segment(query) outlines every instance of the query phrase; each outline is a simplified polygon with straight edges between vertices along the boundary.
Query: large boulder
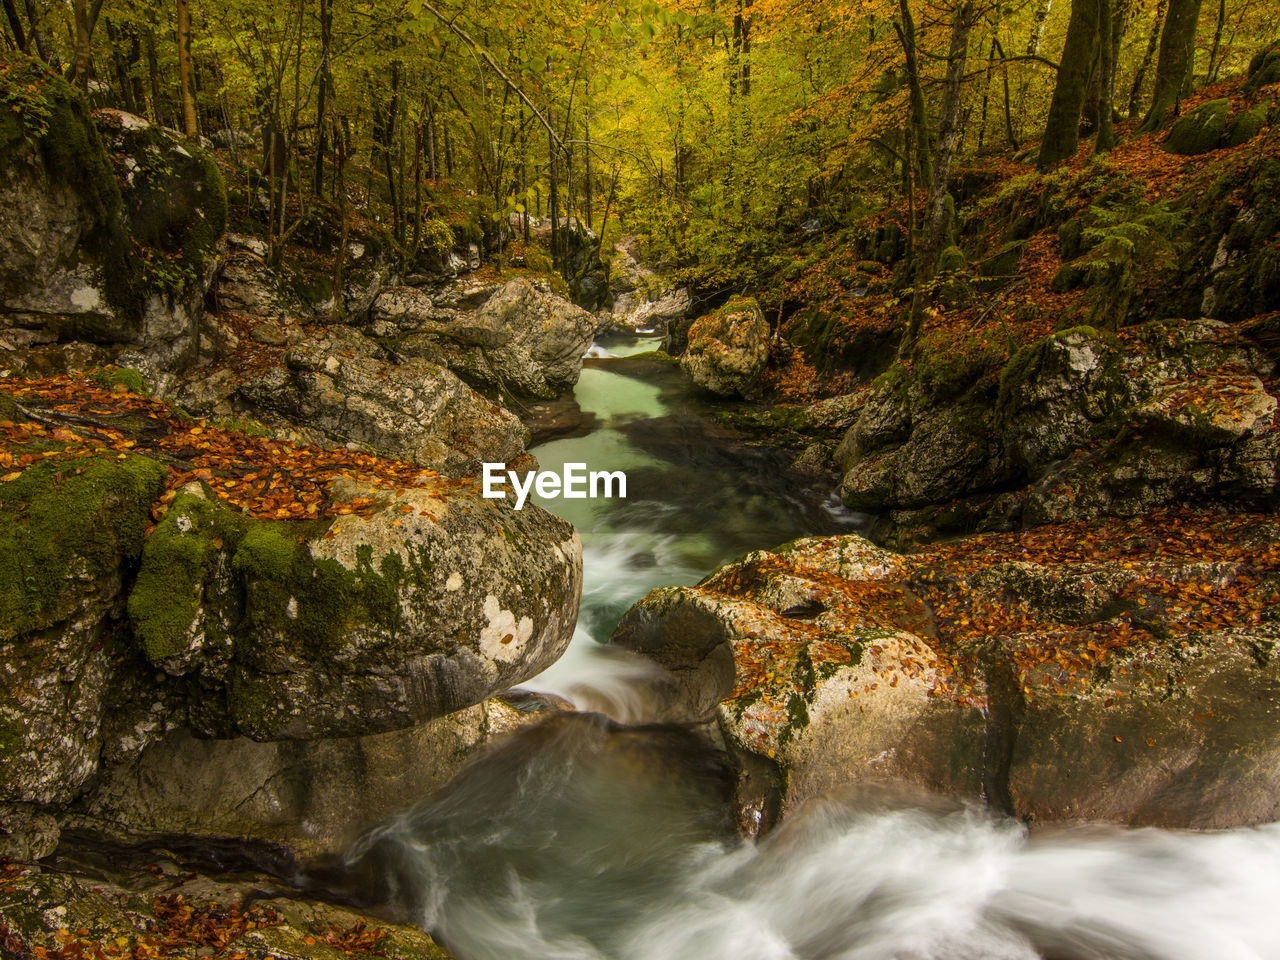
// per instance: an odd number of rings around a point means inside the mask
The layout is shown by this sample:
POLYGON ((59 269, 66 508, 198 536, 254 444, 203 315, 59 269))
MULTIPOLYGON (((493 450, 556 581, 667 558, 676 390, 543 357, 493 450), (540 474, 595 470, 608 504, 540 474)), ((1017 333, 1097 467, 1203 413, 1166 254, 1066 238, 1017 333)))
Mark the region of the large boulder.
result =
POLYGON ((722 396, 745 395, 763 372, 769 357, 770 329, 759 306, 753 299, 734 301, 695 321, 688 331, 686 348, 680 359, 681 368, 703 389, 722 396))
POLYGON ((1185 514, 1051 527, 1023 534, 989 535, 907 556, 884 551, 855 536, 801 540, 773 552, 760 551, 722 568, 697 586, 656 589, 625 616, 611 641, 650 657, 667 668, 668 719, 716 720, 739 772, 738 804, 743 826, 759 830, 813 796, 867 778, 905 780, 964 797, 983 797, 998 810, 1043 821, 1100 818, 1135 824, 1217 827, 1266 822, 1280 816, 1280 664, 1268 653, 1280 637, 1274 520, 1185 514))
MULTIPOLYGON (((510 281, 489 295, 479 307, 469 309, 476 299, 463 292, 434 297, 414 288, 394 288, 381 294, 371 312, 376 329, 401 332, 394 349, 402 356, 423 358, 444 364, 468 381, 521 396, 549 399, 573 388, 581 371, 581 359, 594 338, 597 323, 590 314, 537 283, 521 278, 510 281)), ((481 294, 491 292, 491 288, 479 287, 481 294)))
POLYGON ((0 801, 62 802, 72 797, 96 770, 109 714, 126 710, 127 675, 134 670, 136 657, 112 624, 118 615, 124 583, 135 573, 151 503, 161 495, 165 472, 158 463, 140 456, 123 459, 41 463, 0 484, 0 657, 3 661, 4 696, 0 696, 0 801))
POLYGON ((560 657, 573 631, 581 585, 581 546, 573 527, 535 506, 517 511, 505 500, 483 499, 473 483, 435 479, 401 492, 336 480, 332 497, 363 508, 312 528, 286 522, 248 520, 189 484, 147 541, 128 608, 130 622, 147 659, 170 676, 185 678, 199 694, 190 699, 187 722, 199 735, 306 740, 397 730, 468 707, 537 674, 560 657))
POLYGON ((331 444, 364 444, 383 454, 455 473, 476 473, 480 461, 511 462, 524 455, 525 430, 515 416, 476 393, 447 369, 426 360, 410 360, 401 364, 388 363, 385 351, 375 342, 346 327, 335 327, 322 339, 307 341, 284 354, 284 365, 271 367, 236 386, 236 401, 263 419, 278 421, 298 429, 301 435, 331 444))
POLYGON ((1269 511, 1280 499, 1273 453, 1280 442, 1274 418, 1276 400, 1266 383, 1273 366, 1259 350, 1236 337, 1225 323, 1202 320, 1151 322, 1113 335, 1086 326, 1060 331, 1017 352, 998 375, 972 375, 963 361, 925 354, 910 372, 898 365, 877 379, 835 455, 843 473, 841 496, 849 508, 891 513, 897 536, 918 523, 921 537, 1004 527, 1021 521, 1135 515, 1158 506, 1190 502, 1269 511), (942 529, 948 517, 968 528, 942 529))
POLYGON ((0 188, 0 325, 26 344, 75 340, 147 350, 160 368, 178 369, 193 362, 198 351, 199 323, 216 247, 225 225, 227 199, 215 164, 196 148, 189 148, 139 117, 107 109, 92 117, 79 93, 35 62, 18 59, 3 80, 14 108, 0 131, 0 152, 10 173, 0 188))
POLYGON ((299 859, 345 848, 367 825, 405 810, 450 781, 457 771, 496 737, 539 718, 494 699, 401 730, 313 740, 260 742, 241 737, 222 739, 197 738, 181 727, 103 770, 90 791, 62 818, 65 826, 126 842, 148 837, 235 837, 282 846, 299 859))

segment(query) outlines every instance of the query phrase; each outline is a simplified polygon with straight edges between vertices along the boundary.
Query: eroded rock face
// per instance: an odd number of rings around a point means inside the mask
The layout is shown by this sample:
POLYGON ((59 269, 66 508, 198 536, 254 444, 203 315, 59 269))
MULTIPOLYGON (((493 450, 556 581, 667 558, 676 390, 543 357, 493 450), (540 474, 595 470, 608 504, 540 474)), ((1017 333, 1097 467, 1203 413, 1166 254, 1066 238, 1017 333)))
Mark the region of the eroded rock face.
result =
POLYGON ((84 465, 47 463, 29 469, 0 489, 0 655, 4 694, 0 699, 0 801, 51 803, 69 800, 96 771, 111 714, 129 713, 128 680, 138 665, 127 640, 111 629, 112 615, 118 613, 124 580, 135 571, 150 505, 161 493, 165 470, 153 461, 134 456, 121 461, 93 460, 84 465))
POLYGON ((571 526, 539 508, 514 509, 504 500, 485 500, 473 483, 441 481, 398 492, 341 481, 333 495, 362 505, 362 512, 339 516, 326 529, 248 520, 206 497, 197 485, 186 489, 145 545, 138 580, 128 602, 130 621, 148 659, 171 676, 188 678, 192 685, 187 722, 205 736, 308 740, 397 730, 471 706, 544 670, 560 656, 572 635, 581 587, 581 545, 571 526))
POLYGON ((69 826, 126 841, 148 836, 237 837, 282 845, 300 859, 345 848, 365 826, 408 808, 449 781, 465 762, 495 737, 537 719, 537 715, 520 712, 498 700, 489 700, 449 715, 395 731, 325 739, 306 743, 291 741, 256 742, 246 738, 198 739, 187 730, 177 729, 124 762, 110 766, 66 821, 69 826))
POLYGON ((581 372, 581 359, 593 340, 597 323, 591 315, 548 289, 524 279, 513 279, 495 291, 482 285, 477 293, 488 294, 481 305, 463 289, 434 296, 417 288, 394 288, 383 293, 375 303, 372 314, 375 329, 400 333, 395 352, 407 357, 420 357, 442 364, 472 382, 528 397, 552 398, 572 388, 581 372))
POLYGON ((907 556, 886 552, 855 536, 801 540, 773 552, 756 552, 722 568, 695 587, 656 589, 625 616, 612 641, 656 660, 672 673, 670 717, 696 721, 714 714, 739 771, 738 805, 744 829, 760 830, 808 798, 862 779, 905 780, 964 797, 983 797, 1001 811, 1044 821, 1089 818, 1168 826, 1221 827, 1270 821, 1280 814, 1280 666, 1270 652, 1280 637, 1280 585, 1271 519, 1186 516, 988 536, 907 556), (1157 536, 1161 547, 1138 551, 1157 536))
POLYGON ((1257 350, 1234 338, 1226 324, 1202 320, 1148 323, 1113 336, 1090 328, 1067 329, 1027 348, 1011 359, 1001 374, 998 392, 980 384, 947 393, 947 359, 929 357, 919 377, 885 375, 877 383, 835 455, 843 471, 841 498, 854 509, 894 512, 894 522, 909 530, 915 524, 951 533, 938 518, 947 514, 988 530, 1024 521, 1068 520, 1110 515, 1133 516, 1155 507, 1188 502, 1231 505, 1235 508, 1272 510, 1280 494, 1272 461, 1277 444, 1276 401, 1263 381, 1272 366, 1257 350))
POLYGON ((448 370, 428 361, 388 362, 382 347, 350 328, 334 327, 324 339, 306 342, 286 353, 284 366, 270 368, 239 386, 236 397, 251 410, 265 418, 284 421, 329 444, 366 444, 379 452, 422 465, 458 473, 475 473, 481 461, 511 462, 524 454, 525 430, 514 415, 480 396, 448 370))
POLYGON ((201 315, 217 243, 225 226, 225 193, 216 168, 204 154, 194 153, 143 119, 117 110, 100 110, 91 118, 80 95, 59 79, 44 75, 31 96, 44 99, 51 120, 41 134, 0 147, 11 174, 0 187, 0 325, 20 338, 22 346, 71 340, 147 350, 158 369, 179 370, 196 359, 201 315), (164 264, 158 277, 149 264, 164 264))
POLYGON ((681 367, 701 388, 722 396, 745 395, 763 371, 768 361, 770 333, 768 325, 758 304, 753 300, 733 302, 695 321, 688 330, 687 346, 680 358, 681 367))

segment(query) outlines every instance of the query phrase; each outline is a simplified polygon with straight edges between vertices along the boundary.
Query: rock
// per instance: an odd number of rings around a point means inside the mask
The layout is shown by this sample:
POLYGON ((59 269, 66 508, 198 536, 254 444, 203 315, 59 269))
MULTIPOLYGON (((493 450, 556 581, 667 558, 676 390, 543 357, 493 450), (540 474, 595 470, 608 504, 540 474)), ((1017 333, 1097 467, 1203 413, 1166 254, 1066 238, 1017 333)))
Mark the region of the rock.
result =
POLYGON ((1222 146, 1227 148, 1238 146, 1251 140, 1260 133, 1266 125, 1267 119, 1267 108, 1265 104, 1259 103, 1246 109, 1242 109, 1229 121, 1222 140, 1222 146))
POLYGON ((27 804, 0 805, 0 858, 21 862, 30 862, 43 859, 53 853, 57 846, 60 836, 60 829, 56 820, 51 816, 27 804))
POLYGON ((1224 98, 1206 102, 1178 119, 1171 127, 1162 147, 1165 151, 1180 155, 1197 155, 1217 149, 1222 145, 1231 105, 1230 100, 1224 98))
POLYGON ((236 399, 264 421, 284 422, 327 444, 365 444, 382 453, 427 467, 475 474, 481 461, 510 462, 524 455, 524 429, 515 416, 478 395, 448 370, 427 361, 388 364, 381 346, 347 327, 333 327, 324 339, 306 342, 285 353, 285 365, 271 368, 239 385, 236 399))
POLYGON ((64 820, 77 830, 132 843, 146 837, 234 837, 283 846, 300 859, 346 848, 364 827, 406 809, 447 783, 466 762, 500 734, 538 719, 539 715, 522 713, 498 700, 489 700, 451 714, 396 731, 304 741, 255 742, 246 738, 198 739, 185 730, 176 730, 125 761, 108 768, 94 788, 64 820))
POLYGON ((694 322, 688 332, 688 345, 680 360, 681 367, 701 388, 722 396, 745 395, 764 370, 769 358, 770 328, 755 300, 736 300, 694 322))
POLYGON ((409 356, 437 358, 466 380, 523 396, 550 399, 572 388, 580 375, 582 357, 594 338, 597 322, 587 312, 550 292, 548 288, 522 279, 510 280, 473 312, 440 303, 465 303, 465 299, 436 299, 398 289, 383 295, 375 305, 375 317, 387 326, 414 332, 400 342, 397 350, 409 356))
POLYGON ((1061 331, 1019 351, 1004 365, 997 389, 946 358, 924 355, 911 374, 896 366, 876 380, 856 420, 834 454, 843 472, 841 497, 853 509, 896 512, 885 521, 888 528, 927 537, 930 525, 941 535, 1006 528, 1015 523, 1136 515, 1160 506, 1195 502, 1235 509, 1271 510, 1280 497, 1268 452, 1280 443, 1275 420, 1276 402, 1265 384, 1272 364, 1255 348, 1233 337, 1225 324, 1201 320, 1153 322, 1126 329, 1120 337, 1083 326, 1061 331))
POLYGON ((297 312, 297 306, 288 297, 280 280, 265 264, 265 244, 255 239, 232 234, 228 238, 229 255, 221 267, 213 289, 213 295, 220 311, 242 314, 254 317, 276 317, 297 312))
POLYGON ((615 301, 609 323, 614 328, 629 332, 651 330, 665 333, 671 326, 688 317, 692 302, 688 288, 669 289, 660 286, 655 292, 636 291, 619 296, 615 301))
POLYGON ((1280 41, 1273 41, 1257 51, 1252 57, 1247 70, 1247 81, 1243 88, 1246 93, 1252 93, 1267 85, 1280 83, 1280 41))
MULTIPOLYGON (((193 871, 191 857, 160 850, 142 854, 85 847, 71 850, 53 866, 18 868, 0 889, 0 927, 5 933, 7 949, 18 956, 52 955, 69 947, 93 956, 153 951, 159 941, 169 956, 198 958, 216 955, 207 941, 216 937, 220 947, 247 960, 341 960, 351 952, 352 943, 392 960, 450 960, 449 956, 414 922, 398 923, 362 915, 350 909, 281 892, 277 880, 256 873, 229 878, 218 866, 219 849, 209 849, 205 875, 193 871)), ((235 863, 249 858, 237 853, 235 863)))
POLYGON ((1276 526, 1267 518, 1176 520, 1158 515, 1144 520, 1064 527, 1049 533, 990 535, 905 556, 882 550, 855 536, 802 539, 772 552, 759 551, 721 568, 697 586, 656 589, 625 615, 611 641, 649 657, 670 671, 666 717, 690 722, 715 717, 739 773, 737 803, 742 821, 751 831, 764 829, 811 797, 863 780, 904 780, 961 797, 980 797, 1004 812, 1041 821, 1091 818, 1175 827, 1224 827, 1273 821, 1280 812, 1280 662, 1267 653, 1280 637, 1280 624, 1255 613, 1260 578, 1273 605, 1278 587, 1266 547, 1276 526), (1206 561, 1199 545, 1220 547, 1218 562, 1206 561), (1186 606, 1222 612, 1188 619, 1186 606), (1160 546, 1135 553, 1141 538, 1160 546))
POLYGON ((132 629, 148 660, 171 676, 191 678, 200 692, 188 707, 188 723, 203 736, 306 740, 397 730, 471 706, 538 673, 560 657, 572 634, 581 586, 581 546, 571 526, 536 507, 515 511, 506 500, 483 499, 473 484, 442 481, 398 492, 342 481, 332 491, 338 501, 367 504, 366 513, 338 516, 325 530, 249 520, 211 499, 194 484, 181 494, 146 543, 128 609, 132 629))
POLYGON ((154 460, 131 456, 119 461, 95 459, 76 465, 48 462, 29 468, 0 488, 0 659, 4 664, 5 695, 0 698, 0 801, 51 803, 69 800, 96 771, 108 715, 127 712, 128 702, 119 676, 131 669, 131 652, 125 640, 110 628, 112 615, 119 610, 124 582, 136 569, 151 503, 161 495, 165 469, 154 460))
POLYGON ((15 104, 14 137, 0 146, 11 174, 0 189, 0 328, 33 331, 41 342, 75 340, 145 349, 160 368, 181 369, 196 360, 200 315, 218 240, 225 225, 226 197, 216 166, 204 153, 194 152, 140 118, 112 110, 99 110, 92 119, 80 94, 60 79, 24 63, 14 66, 20 75, 34 114, 47 119, 28 132, 25 107, 15 104), (158 277, 149 263, 167 264, 158 277))

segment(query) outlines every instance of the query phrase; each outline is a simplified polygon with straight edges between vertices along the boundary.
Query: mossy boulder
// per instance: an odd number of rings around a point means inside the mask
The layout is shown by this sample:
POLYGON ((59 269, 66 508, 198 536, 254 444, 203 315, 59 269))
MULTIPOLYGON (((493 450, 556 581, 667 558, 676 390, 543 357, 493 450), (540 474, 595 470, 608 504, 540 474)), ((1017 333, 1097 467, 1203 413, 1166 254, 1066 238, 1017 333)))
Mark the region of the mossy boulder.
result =
POLYGON ((146 658, 172 675, 190 677, 200 689, 188 707, 191 726, 207 736, 245 735, 260 740, 321 738, 401 729, 470 706, 545 669, 560 656, 573 631, 581 582, 581 548, 572 527, 535 506, 516 511, 504 500, 486 500, 466 484, 397 492, 340 482, 333 495, 372 503, 369 516, 341 516, 328 524, 251 520, 212 500, 195 485, 183 491, 148 541, 127 610, 146 658))
POLYGON ((753 299, 735 300, 695 321, 688 330, 686 349, 679 359, 681 367, 697 385, 710 392, 721 396, 746 395, 764 370, 769 358, 770 329, 758 303, 753 299))
POLYGON ((108 109, 92 115, 80 93, 36 63, 18 57, 4 75, 9 101, 17 105, 0 130, 0 151, 11 174, 0 189, 0 322, 30 343, 75 339, 144 349, 159 369, 178 369, 195 360, 199 320, 216 246, 225 226, 227 197, 214 161, 194 147, 190 150, 141 118, 108 109))
POLYGON ((1171 128, 1162 146, 1165 151, 1180 155, 1196 155, 1212 151, 1222 146, 1231 106, 1230 100, 1223 98, 1206 102, 1178 119, 1171 128))
POLYGON ((1234 147, 1250 141, 1262 131, 1267 121, 1268 109, 1266 103, 1259 103, 1240 111, 1230 121, 1223 135, 1222 146, 1227 147, 1234 147))
POLYGON ((945 248, 940 254, 938 268, 942 272, 953 272, 965 269, 967 265, 967 260, 963 251, 960 247, 953 245, 945 248))
POLYGON ((5 696, 0 698, 0 800, 51 802, 69 799, 97 769, 107 711, 125 711, 122 673, 133 669, 126 645, 112 628, 126 580, 136 570, 151 503, 160 496, 165 474, 160 464, 137 455, 122 458, 40 463, 0 486, 0 658, 6 663, 5 696))
POLYGON ((1262 87, 1271 84, 1280 83, 1280 41, 1274 41, 1260 49, 1253 55, 1247 70, 1247 79, 1244 90, 1249 93, 1255 92, 1262 87))

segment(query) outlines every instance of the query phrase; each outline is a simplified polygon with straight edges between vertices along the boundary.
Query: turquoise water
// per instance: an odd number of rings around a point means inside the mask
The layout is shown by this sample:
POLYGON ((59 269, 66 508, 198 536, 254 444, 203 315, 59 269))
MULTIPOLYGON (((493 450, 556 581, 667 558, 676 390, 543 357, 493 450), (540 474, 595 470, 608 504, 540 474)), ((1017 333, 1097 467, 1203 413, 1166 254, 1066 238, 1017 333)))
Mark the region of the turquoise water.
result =
POLYGON ((565 462, 585 463, 587 471, 625 471, 628 479, 627 499, 530 499, 576 525, 584 544, 584 588, 578 628, 569 651, 555 666, 523 687, 562 696, 582 707, 602 710, 621 720, 642 720, 644 707, 635 699, 635 679, 647 669, 645 663, 601 648, 626 610, 654 587, 695 583, 719 565, 753 549, 772 547, 798 537, 851 530, 854 518, 838 506, 827 484, 806 484, 787 472, 787 454, 750 446, 713 416, 718 409, 727 409, 692 386, 670 359, 652 354, 661 338, 637 337, 604 341, 593 352, 613 355, 587 359, 573 396, 592 427, 585 435, 556 439, 532 448, 543 470, 562 472, 565 462))

